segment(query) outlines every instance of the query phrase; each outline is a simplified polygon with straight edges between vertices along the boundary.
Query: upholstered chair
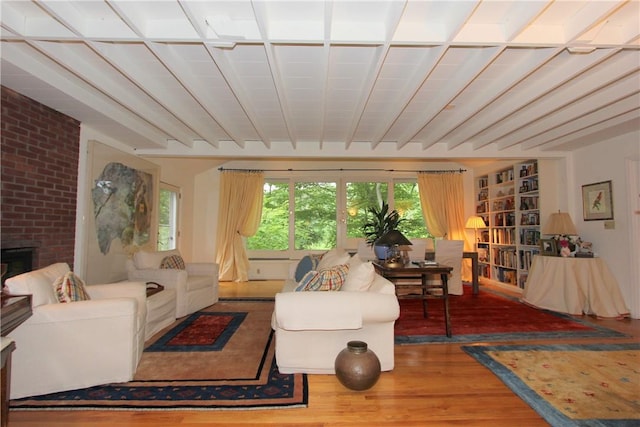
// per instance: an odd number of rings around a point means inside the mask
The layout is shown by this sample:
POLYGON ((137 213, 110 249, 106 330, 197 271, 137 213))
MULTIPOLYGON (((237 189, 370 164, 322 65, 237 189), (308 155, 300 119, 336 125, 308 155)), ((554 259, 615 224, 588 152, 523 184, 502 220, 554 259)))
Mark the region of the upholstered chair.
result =
POLYGON ((461 276, 462 262, 464 247, 463 249, 464 242, 461 240, 438 240, 436 244, 435 257, 435 261, 441 264, 454 267, 448 280, 448 286, 449 294, 458 295, 462 295, 463 293, 462 277, 461 276))
POLYGON ((176 317, 180 318, 216 303, 219 297, 218 280, 218 263, 185 263, 178 249, 168 251, 137 251, 131 259, 127 261, 127 270, 129 280, 152 282, 158 283, 166 288, 175 289, 176 293, 176 317))
MULTIPOLYGON (((144 344, 146 309, 146 295, 145 284, 141 282, 124 282, 100 285, 79 285, 83 299, 69 302, 60 302, 59 292, 54 291, 54 283, 68 277, 69 267, 66 263, 57 263, 47 267, 18 275, 5 280, 5 292, 15 295, 31 294, 32 298, 32 315, 8 335, 16 342, 16 349, 12 357, 10 395, 11 399, 77 389, 115 382, 124 382, 132 380, 142 354, 144 344)), ((81 281, 75 280, 76 285, 81 281)))

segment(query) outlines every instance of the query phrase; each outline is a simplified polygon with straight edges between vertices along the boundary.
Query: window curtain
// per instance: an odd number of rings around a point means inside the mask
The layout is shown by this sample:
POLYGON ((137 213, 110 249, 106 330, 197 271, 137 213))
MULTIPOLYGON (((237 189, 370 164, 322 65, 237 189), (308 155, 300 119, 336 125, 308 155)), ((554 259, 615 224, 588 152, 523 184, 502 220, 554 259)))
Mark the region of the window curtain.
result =
POLYGON ((263 200, 264 173, 260 171, 221 171, 219 206, 216 247, 217 251, 216 261, 219 265, 219 281, 248 281, 249 261, 245 248, 243 238, 254 235, 257 231, 260 224, 263 200))
MULTIPOLYGON (((459 173, 436 173, 420 172, 417 179, 419 189, 421 206, 425 222, 428 226, 429 231, 437 238, 444 238, 450 240, 463 240, 465 251, 473 250, 472 245, 467 238, 465 230, 463 176, 459 173)), ((463 280, 471 280, 471 269, 468 262, 465 262, 462 269, 463 280)))

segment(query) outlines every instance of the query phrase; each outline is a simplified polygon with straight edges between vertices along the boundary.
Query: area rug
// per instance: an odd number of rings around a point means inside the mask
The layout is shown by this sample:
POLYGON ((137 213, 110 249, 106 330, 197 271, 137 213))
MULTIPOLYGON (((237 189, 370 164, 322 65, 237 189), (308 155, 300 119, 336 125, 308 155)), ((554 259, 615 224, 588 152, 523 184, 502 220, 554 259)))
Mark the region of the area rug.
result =
POLYGON ((395 325, 395 344, 470 342, 505 341, 528 339, 541 339, 599 337, 624 337, 624 334, 589 322, 586 317, 576 317, 535 308, 520 302, 516 299, 489 290, 481 289, 478 295, 473 295, 470 288, 465 286, 464 294, 459 296, 451 295, 449 301, 452 337, 447 338, 445 332, 444 309, 442 299, 428 299, 428 318, 423 318, 422 301, 417 299, 400 299, 400 316, 395 325))
POLYGON ((308 404, 308 387, 306 374, 280 374, 275 363, 275 343, 270 321, 274 303, 271 299, 250 301, 221 301, 208 308, 179 320, 164 333, 148 342, 133 381, 16 400, 10 402, 11 409, 65 409, 129 409, 133 410, 174 409, 207 410, 303 407, 308 404))
POLYGON ((490 370, 552 426, 640 426, 640 343, 623 344, 553 345, 507 345, 485 346, 463 346, 462 349, 490 370))

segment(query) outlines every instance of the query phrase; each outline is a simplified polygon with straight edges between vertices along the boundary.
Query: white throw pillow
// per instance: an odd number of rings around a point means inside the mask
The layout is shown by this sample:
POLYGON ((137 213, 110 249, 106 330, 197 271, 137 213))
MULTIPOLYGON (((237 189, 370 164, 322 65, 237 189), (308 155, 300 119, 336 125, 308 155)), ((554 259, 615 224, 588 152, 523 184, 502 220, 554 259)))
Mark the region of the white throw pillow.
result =
POLYGON ((330 268, 338 265, 347 264, 351 258, 350 254, 342 249, 335 248, 325 253, 322 257, 316 269, 319 270, 330 268))
POLYGON ((345 291, 351 291, 364 292, 368 291, 372 284, 375 276, 375 269, 371 262, 362 262, 357 254, 352 258, 345 282, 340 290, 345 291), (357 257, 357 260, 352 259, 357 257))

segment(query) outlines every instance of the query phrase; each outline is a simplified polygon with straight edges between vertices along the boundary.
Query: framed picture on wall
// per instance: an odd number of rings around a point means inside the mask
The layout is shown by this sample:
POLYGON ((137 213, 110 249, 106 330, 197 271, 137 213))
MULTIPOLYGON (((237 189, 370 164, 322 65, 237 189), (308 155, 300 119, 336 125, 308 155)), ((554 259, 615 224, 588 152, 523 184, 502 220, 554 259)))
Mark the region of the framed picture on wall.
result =
POLYGON ((612 190, 612 183, 610 180, 581 186, 582 188, 583 210, 583 218, 585 221, 600 220, 610 220, 614 219, 613 211, 612 190))

